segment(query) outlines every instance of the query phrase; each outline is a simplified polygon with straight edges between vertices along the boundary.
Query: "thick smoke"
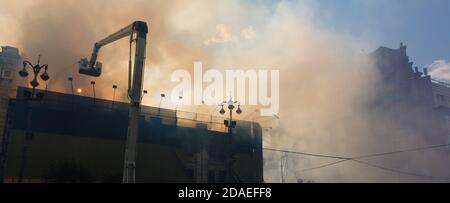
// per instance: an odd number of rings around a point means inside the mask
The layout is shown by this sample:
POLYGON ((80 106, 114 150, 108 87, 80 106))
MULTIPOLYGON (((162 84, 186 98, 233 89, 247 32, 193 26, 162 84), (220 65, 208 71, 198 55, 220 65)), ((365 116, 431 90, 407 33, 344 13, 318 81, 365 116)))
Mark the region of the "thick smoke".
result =
MULTIPOLYGON (((158 105, 160 92, 169 93, 174 84, 169 81, 172 70, 183 68, 192 71, 194 61, 203 61, 204 68, 280 69, 280 121, 262 122, 265 126, 277 123, 276 129, 266 132, 264 136, 271 136, 264 145, 276 148, 345 156, 356 156, 432 144, 417 136, 413 128, 395 125, 381 111, 373 111, 367 106, 375 97, 379 76, 360 50, 374 47, 372 41, 360 42, 347 35, 319 28, 313 23, 314 1, 295 2, 291 1, 218 1, 171 1, 117 0, 78 1, 60 0, 13 1, 1 0, 2 13, 0 42, 18 46, 30 60, 35 60, 38 54, 42 54, 42 61, 50 65, 50 73, 53 78, 49 83, 49 90, 64 92, 71 91, 66 77, 73 76, 77 87, 83 87, 89 96, 91 78, 78 75, 76 63, 80 58, 89 56, 95 42, 136 20, 143 20, 149 23, 150 32, 147 51, 145 88, 151 93, 143 99, 145 104, 158 105)), ((300 170, 335 161, 327 159, 288 155, 287 181, 295 181, 299 178, 321 182, 355 182, 440 181, 396 174, 358 164, 350 161, 331 167, 305 172, 300 170)), ((128 47, 128 40, 104 48, 99 58, 104 64, 104 74, 97 82, 98 97, 111 99, 112 84, 118 84, 122 100, 125 101, 128 47)), ((448 166, 440 164, 442 156, 436 156, 437 151, 412 153, 368 160, 381 165, 413 172, 443 176, 448 175, 448 166), (434 161, 423 157, 435 157, 434 161)), ((265 178, 267 182, 279 182, 281 154, 265 152, 265 178)), ((244 107, 245 114, 240 118, 252 118, 253 107, 244 107)), ((162 107, 172 107, 176 104, 166 103, 162 107)), ((183 107, 194 111, 196 107, 183 107)))

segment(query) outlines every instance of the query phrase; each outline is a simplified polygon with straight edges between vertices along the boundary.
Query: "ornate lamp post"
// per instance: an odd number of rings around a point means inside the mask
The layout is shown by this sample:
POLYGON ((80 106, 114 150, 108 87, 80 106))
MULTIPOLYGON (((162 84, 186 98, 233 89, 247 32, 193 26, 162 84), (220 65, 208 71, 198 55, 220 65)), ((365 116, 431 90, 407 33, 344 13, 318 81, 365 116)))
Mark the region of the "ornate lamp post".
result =
MULTIPOLYGON (((32 65, 29 61, 23 61, 23 69, 18 72, 21 77, 25 78, 29 75, 26 68, 29 66, 32 70, 33 74, 33 79, 30 83, 32 87, 31 95, 29 92, 25 92, 25 95, 28 100, 42 99, 43 95, 42 93, 35 95, 36 87, 38 87, 39 83, 37 78, 42 69, 44 72, 39 77, 44 81, 49 81, 50 77, 47 72, 48 68, 48 64, 40 65, 40 54, 36 65, 32 65)), ((20 169, 18 181, 20 183, 22 182, 25 172, 27 158, 28 150, 31 141, 33 137, 33 133, 30 128, 32 120, 31 121, 32 115, 32 107, 28 105, 27 122, 26 133, 24 143, 22 150, 22 153, 20 169)))
MULTIPOLYGON (((229 183, 233 180, 232 176, 233 172, 232 167, 232 163, 234 158, 234 154, 231 149, 232 133, 233 128, 235 128, 237 124, 233 119, 233 111, 236 107, 236 103, 238 108, 236 110, 237 115, 242 113, 242 111, 240 107, 240 103, 236 101, 234 101, 230 98, 231 99, 227 102, 223 102, 221 106, 222 107, 219 113, 223 115, 226 113, 224 107, 226 104, 229 111, 229 120, 224 120, 224 124, 228 129, 228 133, 229 135, 227 139, 226 149, 227 153, 226 169, 227 173, 227 179, 229 183)), ((237 178, 236 176, 235 179, 237 178)))
POLYGON ((33 79, 30 83, 30 84, 32 87, 32 91, 31 98, 34 99, 35 91, 36 87, 40 86, 39 85, 39 81, 38 83, 37 77, 42 69, 44 69, 44 73, 40 75, 40 78, 44 81, 48 81, 50 78, 47 72, 48 68, 48 64, 40 65, 40 54, 36 65, 32 65, 31 62, 27 61, 28 60, 23 61, 23 69, 17 73, 23 78, 25 78, 29 75, 26 68, 29 67, 31 68, 34 75, 33 79))
POLYGON ((232 135, 232 129, 236 127, 236 121, 233 121, 233 110, 237 107, 235 106, 237 103, 238 107, 236 111, 237 114, 241 114, 242 112, 241 108, 240 107, 240 103, 236 101, 232 101, 231 97, 230 100, 228 102, 224 102, 223 101, 221 110, 218 112, 223 115, 226 113, 226 112, 224 108, 224 104, 225 106, 226 104, 229 111, 229 120, 225 120, 224 123, 225 125, 228 129, 229 134, 232 135))

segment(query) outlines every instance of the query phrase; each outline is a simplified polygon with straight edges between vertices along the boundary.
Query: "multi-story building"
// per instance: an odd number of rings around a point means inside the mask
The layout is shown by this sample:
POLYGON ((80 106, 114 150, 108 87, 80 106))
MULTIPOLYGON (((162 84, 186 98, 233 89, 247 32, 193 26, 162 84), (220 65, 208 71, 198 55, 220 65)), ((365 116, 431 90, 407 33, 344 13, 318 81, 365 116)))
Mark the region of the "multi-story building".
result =
MULTIPOLYGON (((0 54, 0 165, 2 165, 4 150, 3 136, 5 129, 6 122, 6 118, 8 107, 9 99, 11 92, 14 88, 13 82, 14 76, 19 65, 21 61, 21 58, 19 54, 19 50, 17 48, 6 46, 2 46, 0 54)), ((1 170, 0 175, 1 177, 1 170)))
POLYGON ((12 82, 15 76, 15 73, 18 67, 21 62, 21 57, 19 53, 19 49, 18 49, 14 47, 6 46, 1 46, 2 50, 0 53, 0 79, 4 82, 12 82))
MULTIPOLYGON (((45 92, 41 100, 35 101, 27 99, 26 88, 19 88, 16 98, 10 101, 8 119, 11 124, 7 130, 8 146, 5 168, 5 182, 17 182, 20 178, 25 182, 79 181, 84 182, 120 182, 122 177, 125 140, 127 132, 129 104, 96 99, 74 95, 51 92, 45 92)), ((231 144, 227 146, 229 135, 224 127, 223 118, 143 106, 140 117, 136 179, 137 182, 224 182, 227 174, 226 165, 227 156, 225 148, 230 145, 235 158, 231 174, 233 182, 263 182, 262 142, 262 131, 259 125, 241 121, 237 122, 237 127, 233 132, 231 144)))
POLYGON ((407 55, 407 47, 400 43, 400 49, 394 49, 381 47, 369 55, 373 60, 374 65, 378 72, 380 77, 377 90, 376 104, 373 106, 386 110, 386 115, 390 115, 395 123, 406 127, 412 129, 429 143, 448 143, 450 132, 450 85, 433 80, 425 67, 421 72, 418 67, 414 67, 414 63, 412 63, 407 55))
MULTIPOLYGON (((21 58, 19 54, 19 50, 17 48, 6 46, 1 46, 2 49, 0 53, 0 132, 4 132, 4 125, 6 116, 7 106, 9 98, 9 95, 13 86, 13 81, 15 73, 21 61, 21 58)), ((0 143, 1 141, 1 135, 0 137, 0 143)), ((0 145, 1 147, 1 142, 0 145)))

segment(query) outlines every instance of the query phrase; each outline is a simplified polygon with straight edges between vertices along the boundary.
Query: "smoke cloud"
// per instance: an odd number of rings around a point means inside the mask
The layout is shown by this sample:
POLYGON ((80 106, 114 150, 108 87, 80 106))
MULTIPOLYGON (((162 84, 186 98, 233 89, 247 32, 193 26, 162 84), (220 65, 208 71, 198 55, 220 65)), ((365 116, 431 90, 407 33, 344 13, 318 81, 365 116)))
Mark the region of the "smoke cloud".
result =
MULTIPOLYGON (((379 74, 360 50, 373 46, 374 42, 370 39, 359 41, 348 35, 320 28, 312 20, 315 2, 311 1, 242 1, 234 0, 220 1, 198 0, 194 1, 160 0, 151 1, 139 0, 113 0, 81 1, 61 0, 12 1, 0 0, 2 17, 0 21, 0 42, 20 47, 27 59, 34 61, 40 53, 43 61, 50 66, 49 73, 52 77, 48 89, 61 92, 70 92, 67 76, 75 77, 75 86, 90 90, 89 81, 95 79, 78 75, 76 62, 83 57, 88 57, 95 42, 136 20, 147 21, 150 29, 147 51, 145 83, 143 87, 151 93, 144 98, 144 104, 158 106, 160 93, 169 93, 175 84, 169 82, 172 71, 180 68, 192 71, 194 61, 203 61, 203 67, 219 69, 280 69, 280 119, 271 120, 255 118, 254 107, 243 107, 245 113, 239 118, 256 120, 265 126, 275 126, 273 130, 265 132, 265 145, 273 148, 345 156, 352 156, 398 150, 432 143, 421 138, 411 126, 399 126, 392 123, 383 112, 369 109, 368 105, 376 96, 379 74)), ((431 182, 440 180, 419 178, 392 173, 358 164, 350 161, 334 166, 306 172, 300 170, 335 161, 330 159, 288 155, 287 181, 292 182, 299 178, 321 182, 395 182, 418 181, 431 182)), ((113 84, 118 84, 122 100, 126 100, 127 69, 128 63, 128 40, 124 40, 103 48, 99 58, 105 68, 102 77, 97 79, 97 95, 102 98, 111 99, 113 84)), ((437 150, 430 152, 420 152, 367 160, 396 169, 443 176, 448 175, 448 165, 439 165, 442 151, 437 150)), ((280 153, 265 152, 265 181, 278 183, 280 176, 280 153)), ((162 107, 173 108, 176 104, 164 103, 162 107)), ((182 107, 194 111, 196 107, 182 107)))

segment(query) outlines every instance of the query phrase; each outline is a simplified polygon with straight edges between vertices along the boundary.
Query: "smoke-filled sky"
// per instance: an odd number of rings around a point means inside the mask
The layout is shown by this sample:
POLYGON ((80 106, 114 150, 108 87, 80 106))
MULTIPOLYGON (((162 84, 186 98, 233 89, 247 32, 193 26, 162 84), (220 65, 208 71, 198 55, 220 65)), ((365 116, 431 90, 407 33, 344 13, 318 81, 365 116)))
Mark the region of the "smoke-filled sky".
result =
POLYGON ((327 0, 318 0, 316 5, 317 15, 315 15, 316 22, 324 27, 341 32, 348 32, 358 38, 376 38, 377 44, 392 47, 397 47, 399 42, 404 42, 411 48, 407 51, 411 57, 419 67, 423 67, 437 59, 450 60, 450 40, 447 33, 450 33, 450 28, 446 25, 450 16, 450 2, 446 0, 345 0, 341 1, 327 0))
MULTIPOLYGON (((170 74, 177 69, 192 71, 194 61, 202 61, 204 69, 211 68, 222 70, 231 68, 254 69, 280 69, 280 118, 278 128, 271 133, 275 138, 265 143, 273 147, 294 150, 349 156, 384 152, 436 143, 427 143, 411 129, 396 126, 382 116, 367 114, 366 104, 373 99, 374 91, 378 78, 377 72, 363 60, 363 55, 382 45, 391 45, 396 49, 401 40, 409 44, 415 59, 419 60, 421 64, 432 64, 436 60, 448 59, 448 41, 437 26, 431 31, 418 28, 422 35, 402 29, 412 11, 416 14, 427 13, 431 20, 437 20, 441 12, 422 11, 416 7, 422 2, 416 1, 337 1, 260 1, 232 0, 220 1, 198 0, 193 1, 175 0, 99 0, 95 1, 81 0, 20 0, 14 1, 0 0, 0 44, 18 47, 27 59, 34 61, 42 53, 42 61, 50 65, 49 73, 53 79, 49 83, 49 89, 64 92, 70 91, 66 77, 75 76, 75 86, 88 88, 91 78, 78 75, 76 62, 81 58, 89 56, 94 43, 136 20, 148 21, 149 27, 145 81, 144 87, 151 93, 143 98, 145 104, 158 106, 160 93, 169 93, 175 84, 170 81, 170 74), (437 47, 432 51, 425 51, 424 46, 437 47), (414 6, 415 10, 411 11, 407 6, 414 6), (426 40, 427 32, 431 40, 426 40)), ((437 181, 393 174, 353 163, 347 163, 317 171, 301 173, 299 169, 312 167, 331 161, 306 157, 291 157, 289 182, 299 178, 311 179, 320 182, 358 182, 437 181)), ((97 81, 97 96, 110 99, 112 92, 111 84, 118 84, 121 99, 125 101, 125 93, 128 53, 128 40, 123 40, 102 49, 99 60, 103 62, 104 73, 97 81)), ((438 154, 435 162, 426 157, 440 153, 435 151, 420 157, 416 154, 376 161, 399 169, 444 176, 448 174, 448 165, 442 166, 438 154)), ((279 181, 279 154, 266 154, 265 179, 270 182, 279 181)), ((447 2, 435 0, 431 4, 438 9, 445 9, 447 2)), ((245 113, 241 118, 251 118, 253 110, 244 109, 245 113)), ((172 108, 176 105, 166 102, 163 107, 172 108)), ((181 107, 187 110, 196 110, 190 107, 181 107)), ((418 21, 417 25, 426 25, 418 21)))

